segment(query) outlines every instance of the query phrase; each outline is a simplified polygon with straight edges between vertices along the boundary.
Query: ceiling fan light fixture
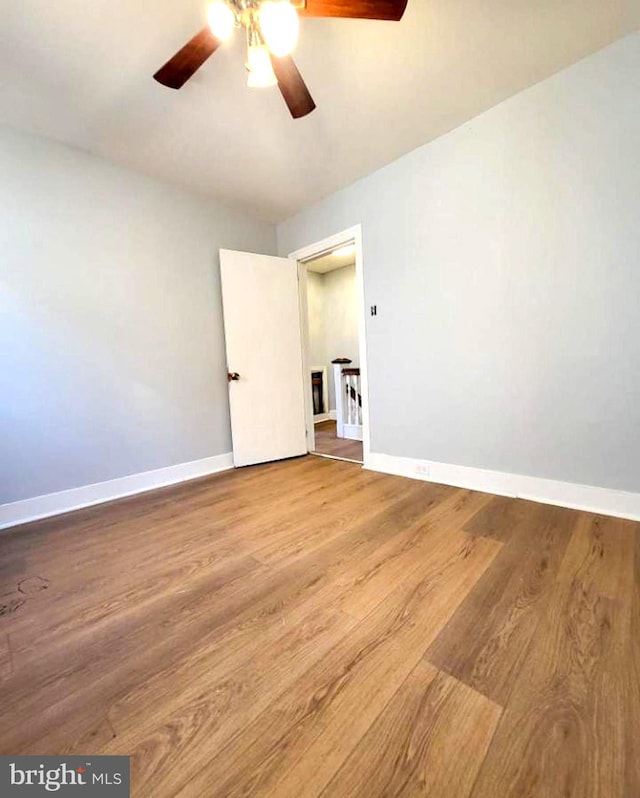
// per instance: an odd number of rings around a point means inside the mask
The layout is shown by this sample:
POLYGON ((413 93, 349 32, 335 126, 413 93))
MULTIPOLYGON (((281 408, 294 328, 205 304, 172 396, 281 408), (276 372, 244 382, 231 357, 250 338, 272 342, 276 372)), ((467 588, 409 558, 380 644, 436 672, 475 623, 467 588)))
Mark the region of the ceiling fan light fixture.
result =
POLYGON ((207 19, 209 27, 214 36, 221 41, 227 41, 231 36, 236 25, 236 20, 234 12, 227 3, 222 0, 215 0, 209 6, 207 12, 207 19))
POLYGON ((251 88, 260 88, 269 87, 277 84, 277 80, 272 67, 268 47, 263 44, 255 44, 248 47, 248 57, 247 66, 248 74, 247 85, 251 88))
POLYGON ((182 88, 232 34, 234 28, 245 28, 247 37, 248 55, 246 66, 248 70, 248 85, 253 88, 277 85, 293 120, 305 117, 315 109, 316 105, 290 53, 296 43, 299 29, 298 15, 306 17, 338 17, 358 19, 401 20, 409 0, 206 0, 210 3, 207 14, 209 25, 197 33, 153 74, 153 78, 162 85, 175 90, 182 88))
POLYGON ((260 6, 259 15, 260 28, 265 41, 272 53, 279 58, 290 54, 297 43, 299 31, 299 19, 296 10, 288 0, 264 0, 260 6))

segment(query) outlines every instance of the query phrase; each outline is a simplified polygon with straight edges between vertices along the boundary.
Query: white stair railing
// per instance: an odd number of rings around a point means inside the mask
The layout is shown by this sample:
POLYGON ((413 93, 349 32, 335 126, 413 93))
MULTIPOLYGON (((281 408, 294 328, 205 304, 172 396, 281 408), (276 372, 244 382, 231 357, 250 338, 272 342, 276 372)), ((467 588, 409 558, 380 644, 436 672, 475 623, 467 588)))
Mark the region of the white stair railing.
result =
POLYGON ((362 402, 360 376, 359 368, 351 368, 350 365, 352 361, 346 358, 337 358, 333 363, 336 404, 336 413, 337 437, 358 440, 362 440, 362 402))

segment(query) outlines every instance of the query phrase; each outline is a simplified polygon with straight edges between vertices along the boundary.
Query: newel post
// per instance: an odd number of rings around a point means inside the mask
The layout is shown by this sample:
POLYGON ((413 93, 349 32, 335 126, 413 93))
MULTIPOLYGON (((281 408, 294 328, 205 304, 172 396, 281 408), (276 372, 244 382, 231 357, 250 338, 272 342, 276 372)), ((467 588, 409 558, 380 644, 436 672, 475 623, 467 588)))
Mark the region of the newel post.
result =
POLYGON ((347 358, 337 358, 332 361, 334 381, 336 408, 336 423, 337 427, 336 432, 338 438, 344 438, 345 408, 345 393, 343 389, 342 369, 353 361, 347 358))

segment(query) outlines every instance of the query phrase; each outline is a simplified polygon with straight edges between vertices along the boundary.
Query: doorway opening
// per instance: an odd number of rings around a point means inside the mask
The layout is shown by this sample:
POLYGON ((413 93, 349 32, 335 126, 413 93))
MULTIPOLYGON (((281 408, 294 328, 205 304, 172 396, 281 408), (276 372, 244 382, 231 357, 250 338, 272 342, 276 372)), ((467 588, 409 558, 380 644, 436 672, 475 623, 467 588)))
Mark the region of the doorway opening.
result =
POLYGON ((364 328, 364 301, 360 230, 358 226, 290 255, 298 260, 307 436, 307 448, 311 454, 365 463, 368 450, 368 425, 364 328))

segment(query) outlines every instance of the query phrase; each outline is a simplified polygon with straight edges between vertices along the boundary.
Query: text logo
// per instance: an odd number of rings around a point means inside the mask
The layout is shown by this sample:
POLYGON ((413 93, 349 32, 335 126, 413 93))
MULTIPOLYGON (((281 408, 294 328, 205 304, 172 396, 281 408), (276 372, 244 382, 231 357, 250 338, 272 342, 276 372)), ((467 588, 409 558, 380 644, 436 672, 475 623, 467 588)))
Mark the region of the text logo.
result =
POLYGON ((69 757, 41 756, 0 756, 0 796, 10 798, 35 798, 46 795, 56 794, 61 798, 130 798, 130 762, 128 756, 91 756, 87 757, 75 756, 69 757))

